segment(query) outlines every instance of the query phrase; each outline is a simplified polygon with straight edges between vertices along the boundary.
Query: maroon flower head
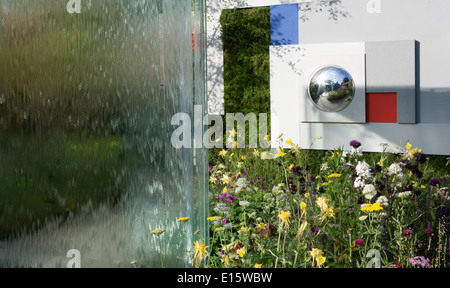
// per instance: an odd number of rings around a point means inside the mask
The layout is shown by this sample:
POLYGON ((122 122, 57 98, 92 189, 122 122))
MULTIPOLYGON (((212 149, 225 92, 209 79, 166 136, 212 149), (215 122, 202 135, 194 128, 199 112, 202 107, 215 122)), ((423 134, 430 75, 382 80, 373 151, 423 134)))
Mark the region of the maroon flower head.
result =
POLYGON ((408 236, 412 234, 412 230, 408 229, 407 229, 403 231, 403 234, 408 235, 408 236))
POLYGON ((360 238, 356 239, 355 240, 355 244, 359 246, 363 245, 364 244, 364 240, 360 238))
POLYGON ((352 140, 350 143, 350 146, 354 147, 352 148, 357 148, 361 146, 361 143, 360 142, 356 140, 352 140))
POLYGON ((439 179, 435 178, 431 178, 430 181, 430 182, 432 185, 436 185, 440 184, 440 183, 439 179))

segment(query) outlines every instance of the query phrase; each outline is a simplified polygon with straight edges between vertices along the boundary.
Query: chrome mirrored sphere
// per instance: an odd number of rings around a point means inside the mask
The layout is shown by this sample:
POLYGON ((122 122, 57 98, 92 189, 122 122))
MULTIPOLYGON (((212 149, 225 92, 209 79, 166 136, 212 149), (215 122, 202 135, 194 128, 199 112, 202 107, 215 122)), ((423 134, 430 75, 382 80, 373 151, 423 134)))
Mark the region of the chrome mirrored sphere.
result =
POLYGON ((352 101, 355 93, 354 82, 350 74, 342 68, 337 66, 328 66, 320 69, 313 74, 309 83, 309 95, 315 106, 324 111, 329 112, 336 112, 345 109, 352 101))

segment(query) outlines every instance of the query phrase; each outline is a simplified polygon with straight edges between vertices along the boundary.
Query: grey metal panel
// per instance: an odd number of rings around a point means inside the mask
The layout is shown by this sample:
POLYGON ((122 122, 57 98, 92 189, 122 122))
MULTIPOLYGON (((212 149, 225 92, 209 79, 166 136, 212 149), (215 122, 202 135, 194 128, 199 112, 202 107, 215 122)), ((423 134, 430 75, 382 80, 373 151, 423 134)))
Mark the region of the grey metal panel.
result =
MULTIPOLYGON (((421 89, 421 91, 418 103, 419 108, 418 121, 420 123, 450 124, 450 88, 443 88, 437 87, 432 89, 421 89)), ((450 134, 448 131, 442 131, 448 134, 450 134)))
POLYGON ((417 70, 416 59, 416 46, 417 42, 412 40, 405 40, 401 41, 390 41, 366 42, 366 93, 383 92, 397 92, 397 117, 398 123, 407 124, 411 124, 416 123, 416 101, 418 90, 417 88, 418 84, 416 78, 417 70))

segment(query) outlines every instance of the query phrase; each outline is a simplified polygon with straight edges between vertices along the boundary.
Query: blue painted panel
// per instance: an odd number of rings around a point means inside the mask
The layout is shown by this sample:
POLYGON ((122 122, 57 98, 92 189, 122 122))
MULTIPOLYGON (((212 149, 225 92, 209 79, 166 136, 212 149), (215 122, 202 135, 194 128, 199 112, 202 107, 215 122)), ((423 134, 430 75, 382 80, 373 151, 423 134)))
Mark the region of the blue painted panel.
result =
POLYGON ((292 45, 299 44, 299 36, 298 11, 298 4, 287 4, 285 5, 276 5, 270 7, 271 32, 271 45, 292 45))

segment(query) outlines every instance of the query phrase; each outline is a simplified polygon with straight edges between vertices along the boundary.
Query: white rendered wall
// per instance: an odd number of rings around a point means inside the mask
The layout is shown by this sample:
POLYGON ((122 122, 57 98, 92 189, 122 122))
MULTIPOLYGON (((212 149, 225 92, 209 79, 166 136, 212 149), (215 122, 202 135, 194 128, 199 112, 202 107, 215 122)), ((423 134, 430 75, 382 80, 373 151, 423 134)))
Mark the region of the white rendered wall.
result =
MULTIPOLYGON (((341 17, 336 20, 330 19, 326 13, 308 13, 306 21, 299 21, 299 44, 308 44, 350 42, 364 42, 381 41, 386 43, 404 40, 414 40, 418 42, 419 48, 417 62, 418 73, 417 78, 418 93, 416 101, 416 124, 369 123, 363 124, 349 124, 299 123, 299 133, 305 148, 309 143, 309 138, 316 135, 325 137, 320 141, 316 141, 314 147, 320 149, 333 149, 340 145, 348 145, 350 140, 355 139, 362 141, 365 151, 381 151, 380 143, 388 143, 391 148, 395 146, 403 147, 408 139, 414 147, 422 148, 425 153, 431 154, 450 155, 450 68, 450 38, 443 35, 448 35, 450 0, 434 0, 430 1, 412 0, 379 1, 379 8, 374 10, 368 9, 369 1, 357 0, 341 0, 343 10, 349 17, 341 17)), ((377 84, 382 90, 384 86, 401 88, 402 80, 397 79, 391 83, 385 80, 377 84)), ((411 71, 409 67, 397 67, 399 75, 404 71, 404 76, 411 71)), ((284 70, 280 73, 290 73, 284 70)))
POLYGON ((342 145, 348 149, 348 143, 354 139, 361 141, 365 151, 381 152, 380 143, 387 143, 392 151, 397 151, 394 146, 403 147, 408 139, 414 147, 422 148, 426 154, 450 155, 450 68, 450 38, 445 36, 450 25, 450 19, 447 15, 450 8, 450 0, 436 0, 430 1, 416 0, 374 1, 380 3, 378 7, 368 7, 373 1, 363 0, 341 0, 337 18, 330 17, 328 9, 321 11, 308 10, 305 2, 315 1, 285 0, 230 0, 226 1, 214 0, 207 0, 207 38, 209 114, 224 115, 223 94, 223 55, 219 22, 221 11, 225 9, 299 3, 299 44, 306 44, 387 41, 419 41, 419 55, 417 60, 419 72, 418 77, 416 106, 417 124, 379 123, 354 123, 350 124, 336 123, 309 123, 300 121, 298 92, 299 90, 298 75, 303 71, 296 61, 298 57, 294 48, 280 46, 276 54, 271 47, 271 99, 272 121, 272 140, 284 133, 283 139, 290 138, 304 148, 308 148, 315 137, 319 136, 324 138, 314 142, 313 149, 333 149, 342 145))

